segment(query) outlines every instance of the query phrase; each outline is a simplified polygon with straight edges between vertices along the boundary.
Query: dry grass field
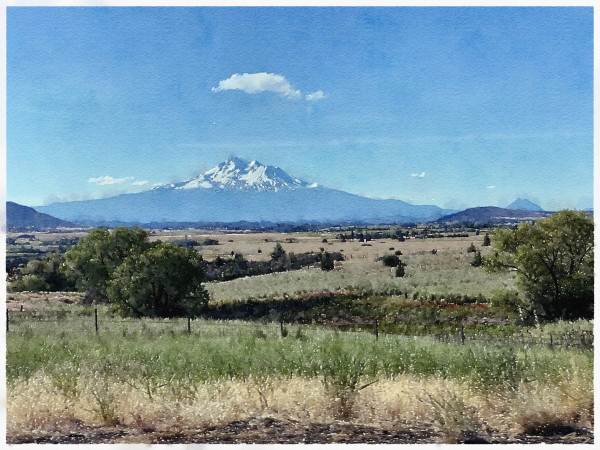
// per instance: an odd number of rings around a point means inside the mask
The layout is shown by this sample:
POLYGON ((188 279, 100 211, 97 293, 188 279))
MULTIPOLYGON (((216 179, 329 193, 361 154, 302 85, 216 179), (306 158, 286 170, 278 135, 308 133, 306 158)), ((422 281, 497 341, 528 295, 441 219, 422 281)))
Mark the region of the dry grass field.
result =
MULTIPOLYGON (((387 240, 371 241, 367 247, 357 242, 321 242, 322 238, 297 237, 298 242, 290 244, 279 238, 285 251, 301 252, 310 251, 320 252, 320 248, 329 248, 333 251, 343 250, 345 261, 337 262, 334 271, 324 272, 317 266, 294 271, 242 278, 220 283, 208 283, 207 287, 213 300, 241 300, 253 297, 280 296, 322 290, 336 290, 349 288, 383 294, 399 290, 424 297, 432 294, 442 296, 450 294, 476 297, 480 295, 488 300, 501 291, 517 291, 514 272, 489 274, 481 268, 472 266, 473 254, 466 251, 472 241, 485 255, 489 250, 485 247, 481 248, 482 236, 474 236, 470 238, 412 239, 402 242, 387 240), (401 260, 407 264, 405 278, 396 278, 393 268, 385 267, 378 259, 397 250, 402 252, 401 260), (432 250, 438 251, 432 255, 432 250)), ((229 244, 233 250, 257 245, 255 236, 243 236, 229 244)), ((209 260, 212 249, 204 247, 201 251, 209 260)), ((275 240, 267 243, 272 249, 275 240)))
POLYGON ((70 305, 78 303, 83 298, 83 294, 74 292, 28 292, 24 293, 19 292, 15 293, 7 293, 6 298, 6 308, 10 311, 40 311, 52 309, 56 309, 57 305, 61 305, 66 308, 70 305))
POLYGON ((352 400, 352 417, 340 421, 336 412, 339 406, 319 379, 273 377, 247 380, 224 380, 199 384, 185 397, 172 385, 158 389, 151 397, 123 382, 100 379, 92 374, 81 377, 71 393, 61 388, 49 377, 39 373, 24 384, 15 385, 9 392, 7 428, 11 442, 52 442, 77 442, 75 438, 114 443, 174 443, 197 442, 220 443, 301 443, 322 442, 353 443, 450 443, 463 442, 473 436, 486 436, 488 442, 509 443, 537 442, 576 443, 591 442, 590 436, 553 436, 531 436, 533 431, 544 426, 560 427, 577 417, 579 423, 592 427, 593 405, 588 396, 590 381, 575 377, 552 387, 539 383, 523 383, 510 391, 483 392, 473 389, 468 383, 431 377, 422 378, 409 375, 400 375, 382 380, 358 392, 352 400), (104 406, 98 396, 109 403, 104 406))
POLYGON ((20 235, 27 234, 31 234, 35 236, 35 240, 37 240, 43 243, 55 241, 62 239, 80 238, 85 236, 89 233, 86 231, 82 231, 48 232, 37 232, 25 233, 7 233, 7 237, 16 237, 20 235))
POLYGON ((452 250, 465 250, 472 242, 479 248, 484 239, 483 235, 460 238, 412 239, 401 242, 390 239, 379 239, 361 243, 357 240, 344 242, 336 238, 336 233, 213 233, 200 233, 193 230, 179 231, 158 231, 151 236, 150 240, 181 241, 187 239, 202 242, 207 239, 219 240, 219 245, 202 245, 198 249, 205 259, 212 260, 218 256, 229 257, 231 252, 240 253, 248 260, 266 261, 276 244, 280 243, 286 252, 301 253, 320 252, 322 248, 330 252, 341 252, 346 256, 347 262, 354 262, 362 259, 374 260, 384 255, 399 250, 405 255, 412 255, 430 252, 435 249, 439 251, 452 250), (328 239, 325 244, 322 239, 328 239))

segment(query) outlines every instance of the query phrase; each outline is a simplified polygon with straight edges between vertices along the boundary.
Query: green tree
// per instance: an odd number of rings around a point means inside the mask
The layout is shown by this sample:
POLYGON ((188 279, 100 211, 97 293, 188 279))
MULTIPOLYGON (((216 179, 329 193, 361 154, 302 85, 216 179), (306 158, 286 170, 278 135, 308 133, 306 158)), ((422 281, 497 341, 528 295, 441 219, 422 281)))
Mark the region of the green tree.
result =
POLYGON ((115 270, 121 265, 125 258, 134 253, 140 253, 151 245, 147 241, 148 233, 140 228, 129 229, 124 227, 118 227, 111 232, 106 228, 97 228, 93 230, 76 245, 70 248, 65 254, 65 260, 61 267, 62 272, 75 283, 77 289, 87 292, 88 300, 107 300, 107 284, 115 270))
POLYGON ((325 271, 330 271, 334 269, 334 262, 333 258, 331 254, 327 252, 324 252, 321 259, 321 269, 325 271))
POLYGON ((74 288, 74 284, 61 272, 60 267, 64 261, 64 257, 58 252, 53 252, 45 255, 42 259, 30 260, 22 271, 23 277, 12 283, 10 287, 14 291, 38 291, 42 290, 47 291, 59 291, 70 290, 74 288))
POLYGON ((279 261, 284 257, 286 253, 281 244, 277 243, 272 253, 270 254, 273 261, 279 261))
POLYGON ((488 270, 508 268, 517 271, 519 285, 526 295, 526 299, 518 305, 529 312, 548 320, 559 318, 593 318, 594 283, 593 242, 594 222, 584 211, 563 210, 533 224, 520 224, 516 230, 497 229, 494 236, 493 254, 483 259, 488 270))
POLYGON ((491 241, 489 233, 486 233, 486 234, 483 241, 482 246, 489 246, 491 245, 491 241))
POLYGON ((277 243, 270 255, 271 257, 271 268, 273 272, 277 272, 282 271, 289 270, 291 264, 290 260, 285 251, 280 243, 277 243))
POLYGON ((384 265, 388 267, 396 267, 398 266, 400 262, 400 258, 395 254, 387 254, 389 255, 384 255, 382 259, 384 265))
POLYGON ((404 277, 405 275, 405 271, 406 263, 399 261, 399 262, 396 268, 395 275, 397 277, 404 277))
POLYGON ((108 284, 108 293, 111 300, 125 316, 138 317, 197 317, 209 300, 209 295, 202 285, 205 275, 201 256, 193 250, 164 242, 160 242, 140 253, 134 252, 124 259, 123 263, 115 270, 108 284))
POLYGON ((32 274, 26 274, 17 280, 16 280, 10 284, 10 290, 14 292, 19 292, 28 291, 35 292, 47 290, 46 285, 44 281, 40 276, 32 274))
POLYGON ((477 267, 483 266, 483 258, 480 251, 478 250, 477 250, 471 263, 472 266, 477 267))

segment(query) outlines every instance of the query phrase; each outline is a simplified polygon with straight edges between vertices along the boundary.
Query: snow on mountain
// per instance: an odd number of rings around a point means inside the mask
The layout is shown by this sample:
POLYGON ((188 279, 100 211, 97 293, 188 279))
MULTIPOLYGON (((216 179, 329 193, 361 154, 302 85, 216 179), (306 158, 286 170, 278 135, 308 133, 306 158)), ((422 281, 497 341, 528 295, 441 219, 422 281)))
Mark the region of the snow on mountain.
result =
POLYGON ((160 223, 183 222, 206 223, 265 222, 308 223, 365 222, 380 223, 430 221, 455 211, 445 210, 433 205, 411 205, 400 200, 377 200, 307 183, 289 175, 280 168, 263 165, 256 161, 249 162, 236 158, 231 158, 197 177, 182 182, 166 184, 145 191, 94 200, 56 203, 36 208, 39 211, 69 221, 101 224, 113 221, 121 223, 160 223))
POLYGON ((249 162, 239 158, 232 157, 197 177, 183 182, 159 186, 153 189, 174 189, 178 190, 199 189, 215 189, 257 191, 275 191, 310 187, 314 186, 291 176, 281 169, 277 167, 264 165, 256 161, 249 162))

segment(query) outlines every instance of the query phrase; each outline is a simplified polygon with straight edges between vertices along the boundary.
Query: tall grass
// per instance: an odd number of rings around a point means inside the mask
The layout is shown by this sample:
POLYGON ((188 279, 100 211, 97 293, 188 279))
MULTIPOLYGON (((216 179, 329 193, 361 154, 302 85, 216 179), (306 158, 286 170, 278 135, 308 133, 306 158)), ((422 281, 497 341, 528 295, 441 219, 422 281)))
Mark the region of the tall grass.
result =
POLYGON ((384 335, 376 342, 371 334, 346 332, 325 329, 287 325, 288 338, 281 339, 279 324, 266 325, 238 322, 193 321, 191 335, 187 334, 185 321, 139 321, 117 320, 101 324, 101 332, 97 335, 79 319, 68 324, 64 322, 15 323, 7 338, 7 378, 9 382, 18 379, 26 379, 41 371, 52 374, 93 368, 95 373, 120 374, 124 378, 133 380, 151 378, 163 381, 175 378, 187 378, 199 381, 274 375, 288 377, 296 376, 330 378, 334 375, 373 378, 394 376, 399 374, 434 375, 449 379, 469 380, 487 386, 495 384, 556 378, 573 367, 591 369, 592 353, 588 351, 514 348, 502 345, 488 346, 441 343, 426 337, 413 338, 401 336, 384 335), (361 369, 356 376, 347 373, 361 369))
POLYGON ((213 300, 244 300, 250 298, 263 297, 321 290, 352 289, 384 294, 401 290, 412 294, 416 292, 423 296, 435 295, 442 296, 450 294, 476 297, 480 295, 489 299, 498 291, 516 291, 514 273, 488 273, 481 268, 471 266, 472 256, 464 251, 456 250, 438 251, 435 255, 430 253, 402 256, 401 259, 407 264, 405 277, 397 278, 393 270, 379 262, 365 259, 344 262, 332 272, 325 272, 316 268, 244 278, 218 283, 208 283, 206 286, 213 300))
POLYGON ((376 342, 371 334, 346 332, 306 326, 286 325, 286 337, 282 339, 279 324, 195 320, 188 336, 186 321, 115 320, 103 323, 97 336, 90 325, 90 318, 74 315, 61 321, 15 320, 7 337, 7 388, 9 437, 30 434, 36 429, 56 431, 75 420, 90 424, 122 424, 137 427, 167 428, 186 424, 193 426, 267 415, 302 421, 355 421, 372 425, 399 426, 431 422, 451 441, 458 439, 455 431, 475 431, 479 428, 518 432, 548 422, 573 423, 590 427, 593 419, 593 398, 588 394, 593 385, 593 351, 513 348, 507 345, 484 346, 441 343, 426 337, 412 338, 384 334, 376 342))

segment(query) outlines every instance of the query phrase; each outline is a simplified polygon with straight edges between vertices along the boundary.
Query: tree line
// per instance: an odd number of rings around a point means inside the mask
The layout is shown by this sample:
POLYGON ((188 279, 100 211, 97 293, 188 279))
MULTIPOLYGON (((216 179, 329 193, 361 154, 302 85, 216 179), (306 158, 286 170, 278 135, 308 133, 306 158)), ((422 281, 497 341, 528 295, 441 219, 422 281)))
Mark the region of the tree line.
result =
POLYGON ((74 290, 85 292, 84 303, 110 303, 124 316, 141 317, 196 317, 202 312, 209 299, 207 291, 202 287, 203 282, 216 280, 223 281, 237 278, 298 269, 304 266, 319 263, 322 270, 333 270, 335 261, 343 260, 341 253, 330 252, 299 254, 287 253, 279 243, 275 246, 269 261, 248 261, 239 253, 230 258, 217 257, 214 261, 204 261, 201 255, 191 248, 161 241, 150 242, 148 232, 139 228, 119 227, 111 231, 106 228, 96 228, 63 254, 59 252, 49 253, 39 260, 30 260, 22 272, 21 278, 10 284, 13 291, 65 291, 74 290))
POLYGON ((296 254, 292 252, 286 252, 281 245, 277 243, 268 261, 251 261, 244 258, 242 254, 236 253, 230 258, 217 257, 213 261, 205 262, 206 281, 226 281, 247 276, 254 276, 293 270, 298 270, 304 267, 312 265, 319 265, 322 270, 333 270, 335 261, 344 261, 343 255, 339 252, 304 253, 296 254))

